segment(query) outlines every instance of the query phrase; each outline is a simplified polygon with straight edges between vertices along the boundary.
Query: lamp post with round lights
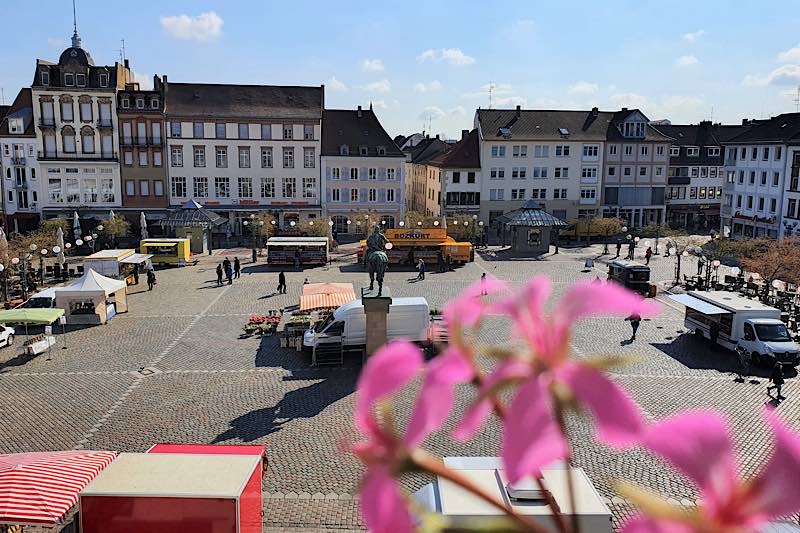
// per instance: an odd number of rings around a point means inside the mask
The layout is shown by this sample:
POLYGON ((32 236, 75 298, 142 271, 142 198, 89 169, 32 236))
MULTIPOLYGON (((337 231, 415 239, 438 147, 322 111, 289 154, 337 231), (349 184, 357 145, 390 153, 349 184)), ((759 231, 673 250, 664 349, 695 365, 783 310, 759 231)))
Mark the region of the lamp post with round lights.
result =
POLYGON ((3 278, 3 301, 6 302, 8 301, 8 291, 7 276, 7 272, 4 264, 0 262, 0 272, 2 272, 3 278))

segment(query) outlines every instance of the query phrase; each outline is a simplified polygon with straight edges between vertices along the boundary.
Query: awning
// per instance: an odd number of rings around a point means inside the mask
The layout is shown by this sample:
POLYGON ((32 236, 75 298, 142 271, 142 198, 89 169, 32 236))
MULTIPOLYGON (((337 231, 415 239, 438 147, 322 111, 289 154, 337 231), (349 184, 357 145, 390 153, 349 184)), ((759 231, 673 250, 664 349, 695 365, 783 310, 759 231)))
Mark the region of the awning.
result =
POLYGON ((18 525, 56 525, 63 522, 64 516, 77 503, 79 492, 116 458, 116 452, 79 450, 73 451, 27 453, 0 455, 0 523, 18 525))
POLYGON ((727 314, 731 312, 687 294, 681 294, 679 295, 672 295, 668 297, 675 301, 706 315, 716 315, 727 314))
POLYGON ((59 319, 64 313, 63 309, 26 308, 25 308, 20 308, 0 311, 0 323, 42 324, 43 325, 48 325, 59 319))
POLYGON ((317 283, 303 285, 303 288, 300 299, 300 311, 311 311, 321 309, 334 309, 357 299, 352 284, 344 283, 317 283))
POLYGON ((119 263, 139 264, 143 263, 154 256, 151 254, 144 254, 136 253, 124 258, 118 262, 121 262, 119 263))

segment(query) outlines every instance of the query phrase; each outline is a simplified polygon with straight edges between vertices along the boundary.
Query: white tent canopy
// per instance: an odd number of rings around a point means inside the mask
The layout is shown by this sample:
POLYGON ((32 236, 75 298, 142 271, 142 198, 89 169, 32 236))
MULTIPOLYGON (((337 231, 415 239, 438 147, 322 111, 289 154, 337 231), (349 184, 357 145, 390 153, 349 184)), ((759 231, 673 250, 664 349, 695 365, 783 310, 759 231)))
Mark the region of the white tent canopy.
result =
POLYGON ((84 275, 76 280, 71 284, 59 290, 74 292, 98 292, 103 291, 107 296, 127 287, 125 280, 117 280, 103 276, 92 269, 88 269, 84 275))

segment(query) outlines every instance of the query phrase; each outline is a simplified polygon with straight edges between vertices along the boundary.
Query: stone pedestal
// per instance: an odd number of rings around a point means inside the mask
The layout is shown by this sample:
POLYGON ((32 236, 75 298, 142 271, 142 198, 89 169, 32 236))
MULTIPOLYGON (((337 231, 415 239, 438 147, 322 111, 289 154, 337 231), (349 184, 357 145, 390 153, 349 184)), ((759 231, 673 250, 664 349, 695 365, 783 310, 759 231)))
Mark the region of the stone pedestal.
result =
POLYGON ((385 286, 381 297, 377 296, 377 290, 373 291, 369 291, 369 289, 362 289, 362 301, 366 317, 366 355, 369 356, 376 352, 387 340, 387 320, 392 298, 388 295, 388 291, 385 286))

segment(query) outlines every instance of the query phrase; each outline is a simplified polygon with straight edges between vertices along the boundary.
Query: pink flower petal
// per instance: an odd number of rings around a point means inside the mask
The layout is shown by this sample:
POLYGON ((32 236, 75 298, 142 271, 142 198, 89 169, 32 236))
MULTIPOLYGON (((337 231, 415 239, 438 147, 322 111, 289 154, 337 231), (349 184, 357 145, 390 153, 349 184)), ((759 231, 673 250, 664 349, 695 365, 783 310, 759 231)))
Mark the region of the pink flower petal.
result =
POLYGON ((443 310, 443 317, 450 328, 457 323, 467 328, 474 326, 483 316, 488 309, 486 302, 480 297, 484 291, 490 294, 498 293, 507 289, 507 284, 503 281, 491 276, 487 276, 484 281, 478 281, 468 286, 458 297, 446 304, 443 310))
POLYGON ((635 313, 643 317, 655 316, 659 311, 660 307, 657 303, 643 298, 639 295, 614 283, 606 283, 600 284, 589 281, 582 281, 571 286, 559 301, 554 310, 555 322, 573 323, 577 320, 593 315, 605 315, 628 316, 635 313))
POLYGON ((446 419, 452 409, 454 398, 454 388, 456 384, 469 382, 474 376, 473 369, 460 349, 450 346, 429 364, 424 382, 410 419, 404 440, 409 447, 417 447, 431 433, 439 429, 446 419))
POLYGON ((553 355, 553 339, 551 330, 547 325, 544 313, 544 305, 551 292, 551 282, 546 276, 536 276, 522 288, 520 292, 500 301, 493 306, 493 312, 510 315, 514 322, 514 329, 515 333, 525 338, 533 351, 538 356, 549 358, 553 355))
POLYGON ((372 533, 399 533, 410 532, 414 530, 413 522, 405 501, 398 491, 397 485, 391 476, 387 467, 379 465, 369 467, 362 484, 360 494, 361 513, 368 528, 372 533))
POLYGON ((405 341, 394 341, 380 348, 374 355, 370 356, 363 368, 357 384, 355 418, 356 425, 363 433, 370 433, 373 428, 373 417, 372 410, 375 402, 395 392, 407 384, 424 364, 421 350, 415 344, 405 341))
POLYGON ((694 529, 687 525, 676 522, 663 520, 657 520, 652 518, 639 516, 632 519, 625 523, 620 533, 693 533, 694 529))
MULTIPOLYGON (((484 398, 475 402, 467 411, 453 432, 454 438, 461 441, 469 440, 484 422, 492 410, 492 402, 488 399, 484 398)), ((502 361, 484 381, 478 393, 482 395, 499 383, 508 379, 517 378, 525 378, 530 374, 531 370, 529 363, 514 358, 502 361)))
POLYGON ((629 395, 603 373, 591 367, 579 363, 567 362, 559 366, 555 371, 558 379, 564 381, 578 400, 591 411, 596 423, 596 438, 609 445, 621 448, 636 445, 643 434, 644 424, 639 408, 629 395))
POLYGON ((650 427, 645 433, 643 441, 646 447, 661 456, 690 478, 695 481, 702 492, 705 505, 712 514, 725 502, 730 498, 738 483, 735 456, 725 419, 718 412, 704 411, 688 411, 662 421, 650 427))
POLYGON ((791 429, 773 412, 766 412, 765 417, 774 434, 773 454, 758 476, 753 486, 755 499, 765 519, 791 514, 800 510, 800 463, 800 435, 791 429))
POLYGON ((518 389, 517 394, 511 403, 507 413, 501 447, 501 454, 506 474, 512 483, 528 475, 538 476, 543 467, 556 460, 566 457, 568 453, 568 445, 553 417, 550 397, 545 388, 544 378, 540 376, 533 376, 518 389))

